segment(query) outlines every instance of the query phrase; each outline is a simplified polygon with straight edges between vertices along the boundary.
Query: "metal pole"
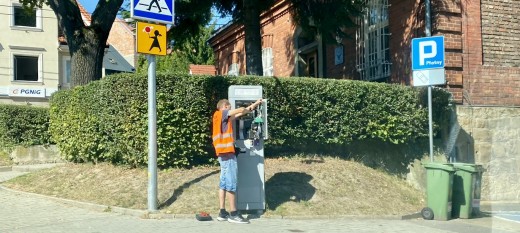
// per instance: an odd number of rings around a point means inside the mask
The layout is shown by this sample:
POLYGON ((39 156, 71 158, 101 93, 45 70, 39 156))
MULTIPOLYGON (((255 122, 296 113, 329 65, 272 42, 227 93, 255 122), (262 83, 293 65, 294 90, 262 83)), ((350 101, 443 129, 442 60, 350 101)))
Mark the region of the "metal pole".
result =
POLYGON ((431 35, 431 16, 430 18, 431 12, 431 4, 430 0, 425 0, 425 32, 427 37, 430 37, 431 35))
POLYGON ((156 106, 156 57, 155 55, 148 55, 148 122, 148 182, 148 211, 157 211, 157 153, 157 145, 156 106))
POLYGON ((428 86, 428 104, 429 122, 429 149, 430 159, 432 163, 433 161, 433 137, 432 118, 432 85, 428 86))
MULTIPOLYGON (((428 102, 429 124, 429 147, 430 159, 432 163, 433 161, 433 139, 432 118, 432 87, 430 84, 428 87, 428 102)), ((431 4, 430 0, 425 0, 425 33, 427 37, 431 37, 431 4)))

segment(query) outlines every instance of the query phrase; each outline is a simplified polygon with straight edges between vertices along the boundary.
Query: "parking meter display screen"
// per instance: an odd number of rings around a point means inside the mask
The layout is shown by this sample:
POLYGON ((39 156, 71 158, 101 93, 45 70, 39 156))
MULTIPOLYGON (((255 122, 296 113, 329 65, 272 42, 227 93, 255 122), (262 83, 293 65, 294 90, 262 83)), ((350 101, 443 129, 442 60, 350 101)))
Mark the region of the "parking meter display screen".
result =
MULTIPOLYGON (((241 140, 243 140, 251 138, 249 134, 249 133, 251 129, 251 125, 253 121, 253 113, 251 112, 247 114, 242 116, 236 120, 235 135, 236 139, 241 140)), ((236 104, 237 108, 243 107, 247 107, 253 103, 250 101, 236 101, 236 104)))

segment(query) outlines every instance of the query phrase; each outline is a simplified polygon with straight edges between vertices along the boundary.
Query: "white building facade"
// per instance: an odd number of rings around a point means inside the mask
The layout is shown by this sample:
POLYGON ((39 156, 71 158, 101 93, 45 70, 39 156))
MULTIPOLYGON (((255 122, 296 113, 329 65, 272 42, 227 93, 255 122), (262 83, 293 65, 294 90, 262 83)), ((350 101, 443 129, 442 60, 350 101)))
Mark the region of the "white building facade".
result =
POLYGON ((0 29, 3 33, 0 33, 0 103, 29 103, 39 105, 46 105, 51 94, 58 90, 60 73, 60 64, 57 39, 58 31, 57 19, 54 13, 49 7, 45 6, 32 12, 26 11, 18 0, 0 0, 0 29))
MULTIPOLYGON (((48 105, 48 100, 52 93, 60 89, 70 89, 71 59, 66 39, 60 37, 58 21, 52 9, 46 5, 31 12, 25 10, 18 0, 0 0, 0 58, 0 104, 23 104, 48 105)), ((115 20, 109 38, 113 38, 110 45, 107 44, 103 61, 102 76, 120 72, 134 72, 135 50, 135 41, 132 30, 123 20, 115 20), (120 46, 127 54, 123 55, 118 49, 120 46)), ((80 5, 80 10, 86 25, 90 24, 90 14, 80 5)))

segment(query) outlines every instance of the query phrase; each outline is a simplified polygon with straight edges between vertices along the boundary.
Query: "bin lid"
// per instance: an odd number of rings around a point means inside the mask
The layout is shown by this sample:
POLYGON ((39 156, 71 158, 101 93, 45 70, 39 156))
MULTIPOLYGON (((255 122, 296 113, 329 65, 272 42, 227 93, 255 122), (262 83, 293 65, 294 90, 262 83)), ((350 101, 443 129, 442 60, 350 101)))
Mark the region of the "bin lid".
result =
POLYGON ((482 173, 484 170, 482 166, 482 165, 473 164, 467 163, 452 163, 455 169, 457 170, 461 170, 469 172, 478 173, 482 173))
POLYGON ((428 169, 440 169, 448 171, 455 171, 455 170, 452 164, 444 163, 424 163, 423 166, 428 169))

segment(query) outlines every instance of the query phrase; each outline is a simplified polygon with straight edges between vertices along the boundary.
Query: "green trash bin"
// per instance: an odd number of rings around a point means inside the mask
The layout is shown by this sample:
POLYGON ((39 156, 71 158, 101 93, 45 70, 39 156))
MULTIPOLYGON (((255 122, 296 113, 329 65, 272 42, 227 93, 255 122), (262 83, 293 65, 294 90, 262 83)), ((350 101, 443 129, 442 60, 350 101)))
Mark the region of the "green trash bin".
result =
POLYGON ((473 207, 472 210, 473 216, 480 216, 481 212, 480 211, 481 188, 482 188, 482 175, 485 171, 485 170, 482 165, 476 165, 479 172, 476 174, 475 179, 476 177, 474 184, 473 193, 472 198, 473 196, 472 203, 473 207))
POLYGON ((474 215, 479 215, 480 211, 480 202, 481 180, 483 169, 481 165, 462 163, 453 163, 455 170, 453 185, 453 208, 452 217, 457 218, 462 218, 466 219, 470 218, 474 215))
POLYGON ((452 195, 453 177, 455 170, 452 164, 436 163, 427 163, 422 165, 426 168, 427 178, 427 206, 421 212, 424 219, 447 220, 451 219, 452 213, 452 195))

